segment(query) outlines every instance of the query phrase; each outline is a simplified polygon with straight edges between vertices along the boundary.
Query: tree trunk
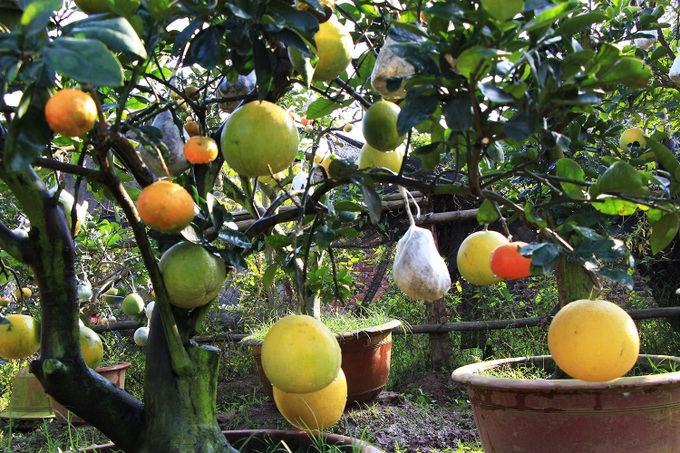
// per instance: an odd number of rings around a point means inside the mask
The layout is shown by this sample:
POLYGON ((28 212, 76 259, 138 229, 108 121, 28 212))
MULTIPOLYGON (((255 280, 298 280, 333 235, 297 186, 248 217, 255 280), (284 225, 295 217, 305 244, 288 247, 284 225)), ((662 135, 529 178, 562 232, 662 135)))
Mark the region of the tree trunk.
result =
POLYGON ((164 334, 159 312, 154 310, 150 327, 146 366, 144 403, 147 432, 144 443, 137 451, 141 453, 163 452, 168 453, 210 453, 229 452, 230 448, 216 420, 216 400, 220 351, 214 347, 191 344, 187 345, 187 351, 195 366, 193 370, 185 375, 180 375, 172 371, 170 354, 164 334))
POLYGON ((589 299, 595 286, 596 282, 592 273, 588 272, 582 265, 571 260, 567 256, 562 256, 556 261, 555 271, 558 294, 559 306, 561 307, 570 302, 581 299, 589 299))

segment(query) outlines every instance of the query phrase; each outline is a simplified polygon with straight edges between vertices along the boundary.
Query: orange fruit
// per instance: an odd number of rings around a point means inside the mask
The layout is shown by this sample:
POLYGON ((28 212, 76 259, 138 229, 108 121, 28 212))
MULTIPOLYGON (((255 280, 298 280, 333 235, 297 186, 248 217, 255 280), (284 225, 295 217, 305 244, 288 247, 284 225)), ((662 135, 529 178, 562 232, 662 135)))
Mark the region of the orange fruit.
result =
POLYGON ((199 135, 200 131, 200 128, 197 122, 193 121, 187 121, 183 126, 185 130, 190 137, 194 137, 199 135))
POLYGON ((273 386, 273 394, 275 403, 278 409, 287 421, 296 427, 305 430, 317 431, 329 428, 338 422, 342 416, 347 402, 347 384, 344 372, 341 368, 336 378, 327 386, 317 391, 306 393, 287 393, 273 386))
POLYGON ((377 150, 367 143, 361 148, 358 164, 360 169, 368 170, 378 168, 385 168, 395 173, 399 172, 401 168, 404 156, 403 151, 399 149, 387 152, 377 150))
POLYGON ((90 95, 83 91, 78 89, 61 89, 51 96, 45 106, 45 118, 51 130, 62 135, 70 137, 77 137, 82 135, 92 129, 97 118, 97 107, 90 95))
POLYGON ((171 303, 179 308, 190 309, 206 305, 218 296, 226 280, 226 267, 224 262, 217 256, 200 245, 189 242, 183 241, 177 243, 171 247, 162 255, 159 265, 167 292, 171 303))
POLYGON ((381 100, 371 105, 366 111, 362 120, 362 131, 367 144, 380 151, 388 151, 396 149, 404 141, 406 134, 399 134, 397 130, 397 121, 401 108, 396 104, 389 101, 381 100))
POLYGON ((267 101, 252 101, 238 108, 225 121, 221 137, 221 150, 227 165, 239 174, 250 177, 265 176, 277 173, 285 169, 291 165, 297 156, 299 140, 298 130, 292 117, 287 111, 277 105, 267 101))
POLYGON ((187 161, 193 164, 205 164, 211 162, 216 159, 219 151, 215 140, 209 137, 201 136, 194 136, 185 143, 183 151, 187 161))
POLYGON ((268 331, 262 344, 261 355, 262 366, 267 377, 273 386, 285 392, 292 393, 307 393, 319 390, 327 386, 337 377, 341 364, 341 351, 335 335, 319 320, 307 315, 288 315, 278 320, 268 331))
POLYGON ((548 346, 555 362, 565 372, 576 379, 595 382, 608 381, 625 375, 636 363, 639 353, 640 341, 635 323, 625 310, 613 303, 605 300, 577 300, 562 307, 552 320, 548 333, 548 346))
POLYGON ((491 270, 490 263, 490 256, 494 249, 509 242, 506 237, 497 232, 489 230, 483 230, 471 234, 462 241, 457 254, 457 267, 462 277, 470 283, 476 285, 481 286, 490 285, 503 280, 491 270))
POLYGON ((40 346, 40 323, 31 316, 18 314, 8 314, 0 323, 0 357, 8 359, 23 359, 32 355, 37 352, 40 346))
POLYGON ((98 334, 88 327, 81 323, 79 326, 80 332, 80 345, 83 358, 88 367, 95 369, 103 362, 103 344, 101 339, 98 334))
POLYGON ((159 180, 143 188, 136 202, 137 209, 141 219, 150 228, 167 233, 175 233, 180 231, 190 224, 194 217, 194 200, 187 190, 180 185, 166 180, 159 180))
POLYGON ((527 244, 524 242, 519 241, 500 245, 493 250, 490 256, 490 266, 493 273, 499 277, 506 280, 514 280, 531 276, 531 258, 520 255, 519 249, 527 244))

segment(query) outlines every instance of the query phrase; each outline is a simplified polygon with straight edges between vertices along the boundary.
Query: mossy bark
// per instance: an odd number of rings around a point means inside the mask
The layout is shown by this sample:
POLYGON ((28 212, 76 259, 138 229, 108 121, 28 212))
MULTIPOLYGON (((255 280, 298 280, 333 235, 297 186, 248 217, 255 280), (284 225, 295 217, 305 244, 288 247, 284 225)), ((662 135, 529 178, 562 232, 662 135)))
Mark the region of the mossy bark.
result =
POLYGON ((596 282, 593 275, 589 272, 580 264, 571 260, 565 256, 561 256, 556 263, 555 272, 558 292, 559 306, 561 307, 572 301, 591 298, 596 282))
POLYGON ((159 312, 155 312, 151 322, 147 355, 144 402, 147 431, 143 446, 138 452, 191 453, 208 453, 229 452, 230 448, 216 420, 217 379, 220 351, 213 347, 187 344, 186 348, 189 356, 194 364, 194 369, 189 373, 179 375, 172 369, 169 350, 163 334, 159 312))

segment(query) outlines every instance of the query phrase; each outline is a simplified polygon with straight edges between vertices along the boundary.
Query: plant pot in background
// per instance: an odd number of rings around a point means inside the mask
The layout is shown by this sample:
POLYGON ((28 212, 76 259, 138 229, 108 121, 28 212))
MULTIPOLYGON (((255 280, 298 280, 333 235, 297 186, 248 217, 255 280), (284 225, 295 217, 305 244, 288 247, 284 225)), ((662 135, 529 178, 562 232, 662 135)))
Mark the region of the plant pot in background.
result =
MULTIPOLYGON (((128 361, 111 366, 96 368, 95 371, 114 384, 122 389, 124 389, 126 370, 132 365, 128 361)), ((57 421, 61 424, 84 424, 87 422, 71 412, 54 399, 51 399, 57 421)))
POLYGON ((54 418, 55 414, 49 396, 45 393, 41 384, 35 376, 29 372, 28 367, 23 367, 18 372, 13 381, 12 388, 7 409, 0 414, 0 417, 14 419, 35 419, 54 418))
MULTIPOLYGON (((243 452, 282 451, 309 452, 327 451, 327 449, 321 449, 318 444, 334 446, 332 451, 358 453, 383 453, 381 450, 361 440, 337 434, 325 434, 322 438, 304 431, 270 430, 238 430, 223 432, 227 440, 236 449, 243 452), (278 444, 282 445, 276 449, 271 448, 278 444)), ((104 445, 95 446, 81 450, 81 453, 111 453, 117 449, 113 443, 104 445)))
MULTIPOLYGON (((340 345, 342 354, 342 369, 347 379, 348 391, 348 404, 367 402, 377 397, 384 388, 388 381, 391 363, 392 331, 401 325, 401 321, 393 320, 380 325, 351 332, 336 333, 336 337, 340 345)), ((262 341, 258 340, 247 339, 243 342, 250 347, 255 360, 259 376, 266 394, 273 400, 273 393, 272 386, 265 374, 261 362, 261 347, 262 341)))
POLYGON ((680 368, 680 358, 654 355, 639 355, 638 367, 667 369, 669 372, 621 378, 599 384, 572 379, 515 379, 488 375, 489 371, 530 364, 552 370, 555 366, 551 356, 543 356, 494 360, 467 365, 454 371, 452 375, 453 380, 466 386, 480 438, 485 452, 569 453, 680 452, 680 372, 672 371, 680 368))

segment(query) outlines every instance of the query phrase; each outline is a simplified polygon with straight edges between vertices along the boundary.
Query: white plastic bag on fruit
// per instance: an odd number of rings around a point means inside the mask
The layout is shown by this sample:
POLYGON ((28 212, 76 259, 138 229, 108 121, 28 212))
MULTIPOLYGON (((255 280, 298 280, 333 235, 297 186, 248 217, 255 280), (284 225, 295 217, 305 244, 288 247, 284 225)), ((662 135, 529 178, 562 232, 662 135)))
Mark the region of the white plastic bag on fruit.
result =
POLYGON ((393 39, 388 37, 385 41, 376 59, 371 76, 371 84, 374 90, 378 92, 383 98, 392 100, 405 99, 407 92, 404 87, 407 77, 412 75, 416 72, 414 66, 403 58, 394 53, 389 47, 396 43, 393 39), (387 87, 387 83, 388 79, 394 77, 402 77, 400 86, 396 90, 390 91, 387 87))
POLYGON ((676 83, 680 83, 680 56, 676 57, 669 71, 669 77, 672 81, 676 83))
POLYGON ((411 225, 405 234, 398 242, 396 255, 393 264, 393 279, 398 288, 410 297, 418 300, 433 301, 441 298, 447 293, 451 285, 450 275, 446 264, 440 255, 435 244, 433 236, 429 230, 417 226, 408 208, 411 225))

